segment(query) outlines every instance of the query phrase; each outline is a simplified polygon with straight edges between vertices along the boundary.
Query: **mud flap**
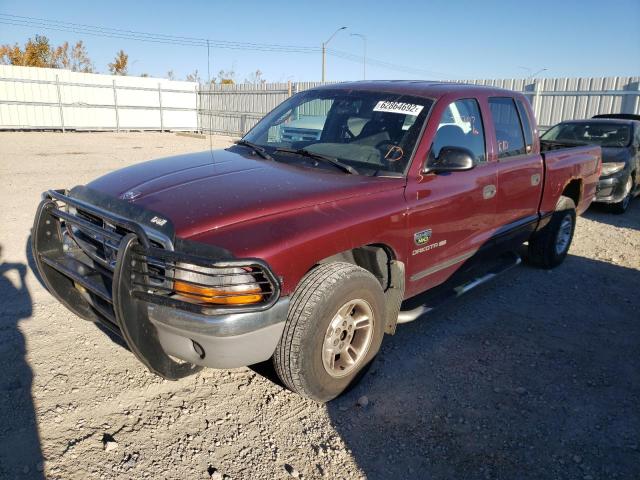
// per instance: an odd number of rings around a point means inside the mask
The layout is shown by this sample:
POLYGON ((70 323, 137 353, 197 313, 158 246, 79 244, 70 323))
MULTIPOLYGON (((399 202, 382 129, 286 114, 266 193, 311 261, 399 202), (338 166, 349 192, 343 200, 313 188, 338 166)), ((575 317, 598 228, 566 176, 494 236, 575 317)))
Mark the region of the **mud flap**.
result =
POLYGON ((175 361, 165 353, 159 341, 156 328, 150 321, 148 317, 146 303, 132 297, 132 293, 137 287, 134 282, 144 283, 141 275, 134 272, 132 267, 139 267, 146 272, 146 266, 144 262, 136 264, 133 254, 133 247, 138 244, 136 235, 128 234, 123 238, 119 248, 113 280, 113 302, 116 319, 122 334, 132 352, 150 371, 168 380, 176 380, 198 372, 202 367, 188 363, 175 361))

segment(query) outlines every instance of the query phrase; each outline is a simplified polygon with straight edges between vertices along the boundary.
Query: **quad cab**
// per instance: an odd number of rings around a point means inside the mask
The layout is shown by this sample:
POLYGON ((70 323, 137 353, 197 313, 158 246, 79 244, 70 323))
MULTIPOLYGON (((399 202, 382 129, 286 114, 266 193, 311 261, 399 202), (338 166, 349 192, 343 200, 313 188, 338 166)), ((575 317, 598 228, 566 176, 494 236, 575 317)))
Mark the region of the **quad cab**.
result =
POLYGON ((175 380, 204 367, 233 368, 271 360, 282 382, 294 392, 321 402, 338 396, 376 356, 385 335, 394 333, 399 323, 415 320, 446 299, 459 295, 521 261, 517 251, 528 241, 528 261, 550 269, 564 261, 573 238, 576 216, 585 211, 595 196, 601 165, 599 146, 589 146, 541 151, 535 119, 525 96, 507 90, 459 84, 407 81, 380 81, 330 85, 298 93, 273 110, 239 142, 228 149, 155 160, 115 171, 83 186, 45 192, 35 219, 32 244, 37 266, 50 292, 80 317, 97 322, 123 337, 134 355, 154 373, 175 380))

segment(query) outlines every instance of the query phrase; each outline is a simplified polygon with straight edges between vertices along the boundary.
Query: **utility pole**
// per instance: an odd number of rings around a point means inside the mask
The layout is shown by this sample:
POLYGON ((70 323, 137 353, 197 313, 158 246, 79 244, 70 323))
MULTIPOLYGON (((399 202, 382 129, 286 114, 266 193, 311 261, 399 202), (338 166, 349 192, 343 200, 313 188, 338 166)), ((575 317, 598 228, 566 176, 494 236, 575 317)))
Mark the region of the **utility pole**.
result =
POLYGON ((347 28, 348 27, 344 26, 339 28, 329 37, 329 39, 322 43, 322 82, 325 82, 325 77, 326 77, 325 73, 326 67, 326 47, 328 44, 338 32, 347 28))
POLYGON ((211 85, 210 68, 210 42, 208 38, 207 40, 207 75, 208 87, 209 89, 211 85))
POLYGON ((357 33, 352 33, 351 36, 353 36, 360 37, 363 41, 363 80, 366 80, 366 66, 367 44, 367 39, 365 35, 357 33))

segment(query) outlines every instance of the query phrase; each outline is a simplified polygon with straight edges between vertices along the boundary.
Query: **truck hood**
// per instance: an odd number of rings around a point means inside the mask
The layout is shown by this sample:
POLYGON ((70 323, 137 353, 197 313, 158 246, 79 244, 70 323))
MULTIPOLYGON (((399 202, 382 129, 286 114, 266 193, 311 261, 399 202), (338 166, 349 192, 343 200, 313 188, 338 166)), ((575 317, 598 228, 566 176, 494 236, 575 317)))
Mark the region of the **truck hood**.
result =
POLYGON ((350 197, 370 194, 383 190, 404 187, 404 179, 350 175, 317 168, 290 165, 261 159, 227 150, 209 151, 160 159, 134 165, 108 174, 93 181, 85 186, 110 196, 119 198, 162 215, 172 222, 177 237, 187 238, 212 230, 265 216, 336 201, 350 197))
POLYGON ((632 158, 633 154, 632 149, 628 147, 601 147, 602 155, 602 162, 627 162, 632 158))

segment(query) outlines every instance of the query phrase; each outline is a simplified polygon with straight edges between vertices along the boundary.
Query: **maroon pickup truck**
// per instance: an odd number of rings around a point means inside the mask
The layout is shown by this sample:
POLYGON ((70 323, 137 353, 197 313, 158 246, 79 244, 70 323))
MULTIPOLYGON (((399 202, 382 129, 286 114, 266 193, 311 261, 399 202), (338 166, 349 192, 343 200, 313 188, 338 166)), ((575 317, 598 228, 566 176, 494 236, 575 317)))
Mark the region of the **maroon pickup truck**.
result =
POLYGON ((593 200, 601 168, 601 148, 588 146, 541 152, 535 120, 526 97, 516 92, 468 85, 414 81, 379 81, 332 85, 301 92, 278 106, 232 147, 146 162, 115 171, 84 186, 45 192, 35 219, 32 248, 40 274, 51 293, 78 316, 98 323, 122 336, 133 354, 155 373, 169 379, 184 377, 202 367, 233 368, 271 360, 286 387, 318 402, 338 396, 365 368, 378 352, 385 333, 393 335, 397 324, 417 319, 444 300, 457 296, 518 263, 525 243, 527 260, 546 269, 563 262, 572 240, 576 218, 593 200))

